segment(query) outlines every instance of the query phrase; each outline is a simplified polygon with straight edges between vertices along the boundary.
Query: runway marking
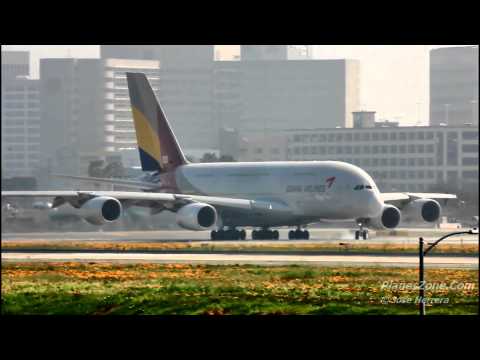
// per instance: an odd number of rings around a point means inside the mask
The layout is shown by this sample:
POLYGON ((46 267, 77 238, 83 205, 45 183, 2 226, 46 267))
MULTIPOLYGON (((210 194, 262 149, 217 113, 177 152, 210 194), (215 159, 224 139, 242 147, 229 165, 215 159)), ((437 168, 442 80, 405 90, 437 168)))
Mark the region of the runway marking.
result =
MULTIPOLYGON (((234 254, 230 255, 224 254, 162 254, 140 253, 2 253, 2 261, 21 262, 62 261, 72 261, 89 262, 93 261, 110 262, 130 262, 134 263, 143 262, 172 263, 232 264, 250 264, 267 265, 304 264, 330 266, 363 266, 418 267, 418 258, 410 256, 373 256, 311 255, 307 256, 295 255, 280 255, 234 254)), ((425 258, 425 265, 431 267, 464 268, 478 269, 479 261, 478 257, 458 257, 439 256, 425 258)))

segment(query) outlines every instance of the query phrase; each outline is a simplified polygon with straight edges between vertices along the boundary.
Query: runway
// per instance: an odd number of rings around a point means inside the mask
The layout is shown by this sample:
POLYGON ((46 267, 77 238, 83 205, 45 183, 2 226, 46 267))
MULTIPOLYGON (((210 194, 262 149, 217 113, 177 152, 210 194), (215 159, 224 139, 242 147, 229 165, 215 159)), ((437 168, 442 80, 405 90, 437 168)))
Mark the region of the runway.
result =
MULTIPOLYGON (((178 263, 224 265, 233 264, 278 265, 292 265, 337 266, 386 267, 395 267, 418 268, 418 257, 414 256, 340 255, 275 255, 253 254, 178 254, 138 253, 29 253, 20 253, 8 252, 2 254, 2 261, 9 262, 104 262, 127 263, 178 263)), ((427 268, 445 268, 478 269, 479 261, 478 257, 433 256, 425 257, 425 264, 427 268)))
MULTIPOLYGON (((15 241, 96 241, 143 242, 210 242, 210 231, 197 232, 185 230, 161 230, 159 231, 151 231, 85 232, 61 232, 39 233, 2 233, 2 242, 15 241)), ((327 243, 337 243, 341 241, 348 241, 353 243, 372 244, 384 243, 399 244, 418 243, 418 238, 422 235, 427 241, 437 239, 448 232, 431 229, 399 229, 392 232, 380 232, 370 231, 370 238, 366 240, 354 240, 353 230, 345 229, 314 229, 309 229, 311 236, 310 240, 288 240, 288 229, 280 229, 280 240, 259 240, 225 241, 231 244, 237 243, 242 244, 268 244, 269 242, 277 244, 327 243)), ((465 244, 478 244, 478 236, 463 235, 443 241, 443 243, 457 243, 461 241, 465 244)), ((217 245, 223 241, 213 241, 217 245)))

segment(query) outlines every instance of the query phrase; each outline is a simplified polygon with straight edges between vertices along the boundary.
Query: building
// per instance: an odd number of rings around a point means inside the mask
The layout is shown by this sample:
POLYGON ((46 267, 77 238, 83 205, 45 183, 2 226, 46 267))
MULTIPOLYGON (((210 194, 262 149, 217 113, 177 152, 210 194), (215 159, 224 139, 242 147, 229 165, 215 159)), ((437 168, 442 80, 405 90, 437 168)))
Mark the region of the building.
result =
POLYGON ((455 47, 434 49, 430 51, 430 125, 437 125, 444 123, 450 126, 460 126, 467 123, 471 123, 478 126, 479 117, 478 112, 478 99, 479 77, 478 67, 479 59, 478 46, 473 47, 455 47))
POLYGON ((28 79, 29 71, 29 52, 2 52, 1 112, 2 119, 1 123, 2 178, 23 177, 33 177, 38 169, 39 153, 40 119, 39 88, 39 80, 28 79))
POLYGON ((241 61, 260 60, 288 60, 288 45, 241 45, 241 61))
POLYGON ((29 51, 1 51, 1 68, 2 82, 9 79, 13 79, 19 76, 29 76, 30 72, 29 59, 29 51))
POLYGON ((158 91, 159 70, 160 66, 159 61, 149 60, 105 59, 40 59, 40 87, 42 116, 41 141, 42 167, 49 172, 56 172, 86 175, 90 161, 117 155, 122 150, 136 147, 136 139, 125 74, 128 71, 145 72, 153 88, 158 91))
POLYGON ((304 128, 316 128, 353 127, 352 112, 358 110, 360 89, 359 62, 351 60, 312 60, 294 61, 264 60, 262 61, 242 61, 216 62, 214 72, 214 116, 216 127, 227 127, 236 129, 243 133, 262 133, 295 127, 304 128))
POLYGON ((312 55, 311 46, 307 45, 241 45, 241 54, 240 56, 242 61, 261 60, 305 60, 312 59, 312 55))
POLYGON ((101 45, 101 58, 141 59, 153 59, 159 61, 161 65, 159 74, 160 78, 158 95, 170 123, 180 143, 186 150, 195 152, 199 149, 212 148, 218 148, 218 130, 213 128, 212 107, 213 103, 212 94, 212 81, 214 61, 214 45, 101 45))
POLYGON ((270 134, 268 139, 261 138, 253 138, 241 143, 237 157, 239 161, 260 161, 287 160, 295 161, 326 160, 344 161, 362 167, 373 177, 381 191, 406 191, 419 192, 428 191, 435 186, 445 184, 452 189, 478 189, 478 152, 479 148, 478 127, 468 126, 448 127, 444 126, 418 127, 374 126, 376 127, 345 129, 346 128, 278 131, 270 134))

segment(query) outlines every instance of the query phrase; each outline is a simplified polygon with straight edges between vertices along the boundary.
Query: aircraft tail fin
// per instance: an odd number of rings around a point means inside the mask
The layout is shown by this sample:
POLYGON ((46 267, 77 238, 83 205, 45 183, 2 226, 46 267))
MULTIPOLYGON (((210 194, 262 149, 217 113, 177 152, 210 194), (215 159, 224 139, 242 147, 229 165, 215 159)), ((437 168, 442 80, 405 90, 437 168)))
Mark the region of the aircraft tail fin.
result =
POLYGON ((181 165, 188 163, 169 124, 162 108, 157 99, 149 82, 144 73, 131 73, 127 72, 126 74, 134 122, 139 150, 142 169, 144 171, 156 171, 167 172, 172 170, 181 165))

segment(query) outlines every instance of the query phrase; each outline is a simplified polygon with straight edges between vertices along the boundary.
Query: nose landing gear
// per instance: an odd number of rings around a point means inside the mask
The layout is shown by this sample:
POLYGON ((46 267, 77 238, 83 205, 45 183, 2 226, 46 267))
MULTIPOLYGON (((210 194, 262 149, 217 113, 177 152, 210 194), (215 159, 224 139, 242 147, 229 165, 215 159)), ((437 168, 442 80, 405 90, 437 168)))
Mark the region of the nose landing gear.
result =
POLYGON ((360 240, 358 239, 362 238, 365 240, 369 239, 368 238, 368 229, 363 229, 363 223, 360 222, 359 224, 360 228, 359 230, 355 231, 355 240, 360 240))

